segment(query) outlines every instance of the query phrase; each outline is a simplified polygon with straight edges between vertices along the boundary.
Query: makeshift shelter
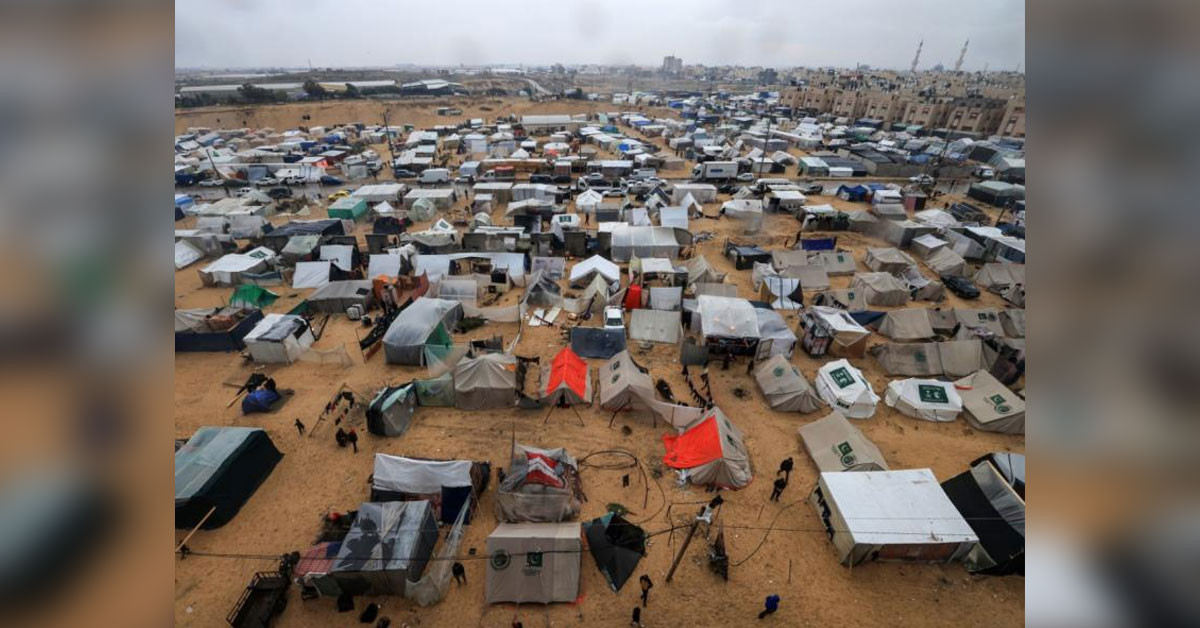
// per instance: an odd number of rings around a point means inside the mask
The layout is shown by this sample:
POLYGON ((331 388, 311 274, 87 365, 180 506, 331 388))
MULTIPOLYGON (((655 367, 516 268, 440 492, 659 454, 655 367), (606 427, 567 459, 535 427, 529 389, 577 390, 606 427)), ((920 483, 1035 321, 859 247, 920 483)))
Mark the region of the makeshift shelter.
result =
POLYGON ((643 258, 659 257, 672 259, 678 257, 680 244, 676 237, 676 230, 670 227, 636 226, 617 224, 611 229, 611 259, 618 262, 627 262, 636 257, 643 258))
POLYGON ((944 563, 961 560, 973 549, 979 539, 940 487, 933 473, 926 468, 900 471, 822 472, 809 499, 825 526, 841 565, 852 566, 869 560, 944 563))
POLYGON ((312 331, 307 321, 301 317, 295 315, 272 313, 265 316, 242 340, 254 361, 261 364, 272 363, 291 363, 297 360, 315 341, 312 331))
POLYGON ((674 344, 678 342, 682 335, 681 312, 644 309, 636 309, 631 311, 631 317, 629 325, 629 336, 635 340, 669 344, 674 344))
POLYGON ((211 529, 223 526, 233 518, 271 472, 282 456, 263 429, 246 427, 201 427, 175 454, 175 528, 191 529, 203 522, 202 528, 211 529))
POLYGON ((906 308, 886 312, 878 328, 879 333, 893 340, 901 341, 926 340, 933 338, 935 333, 931 325, 928 310, 921 308, 906 308))
POLYGON ((962 409, 963 403, 953 384, 936 380, 911 378, 889 382, 884 399, 887 405, 896 409, 904 415, 936 422, 949 422, 955 420, 962 409))
POLYGON ((457 301, 420 297, 399 313, 384 335, 383 342, 387 363, 417 366, 425 364, 425 349, 426 345, 446 348, 452 345, 451 332, 463 316, 463 305, 457 301))
POLYGON ((236 308, 261 308, 270 305, 278 299, 278 295, 266 289, 256 285, 250 284, 243 284, 235 289, 229 301, 229 306, 236 308))
POLYGON ((756 368, 754 376, 763 394, 771 408, 778 411, 809 413, 820 409, 824 404, 801 372, 782 355, 774 355, 756 368))
POLYGON ((1024 309, 1010 309, 1001 310, 1000 317, 1000 321, 1005 335, 1010 338, 1024 338, 1026 335, 1026 318, 1024 309))
POLYGON ((817 251, 810 254, 809 259, 809 264, 822 267, 829 276, 850 275, 855 273, 857 269, 856 263, 851 252, 831 251, 817 251))
POLYGON ((926 234, 914 238, 911 243, 911 249, 919 258, 928 260, 932 254, 947 248, 948 242, 939 238, 932 234, 926 234))
POLYGON ((438 536, 438 527, 429 501, 396 501, 392 502, 367 502, 360 505, 353 523, 342 543, 329 574, 342 592, 351 595, 404 595, 407 583, 419 580, 433 552, 438 536))
POLYGON ((603 195, 596 191, 589 189, 578 195, 575 200, 576 208, 580 211, 586 213, 594 213, 596 209, 603 201, 603 195))
POLYGON ((878 447, 863 435, 860 430, 839 412, 833 411, 827 416, 798 428, 798 433, 808 454, 816 465, 819 472, 839 472, 888 470, 887 465, 878 447))
POLYGON ((870 273, 856 273, 851 284, 851 290, 862 293, 868 305, 893 306, 902 306, 908 303, 910 297, 908 287, 903 281, 886 272, 872 272, 870 273))
POLYGON ((186 267, 201 259, 206 255, 203 251, 186 241, 181 240, 174 243, 174 251, 175 269, 178 270, 186 267))
POLYGON ((722 283, 726 277, 726 273, 719 272, 709 263, 703 255, 698 255, 684 262, 688 274, 687 281, 688 285, 698 283, 722 283))
POLYGON ((580 571, 582 560, 581 524, 577 522, 562 523, 501 523, 486 539, 486 549, 488 558, 485 595, 487 603, 536 603, 573 602, 579 597, 580 571))
POLYGON ((175 310, 175 352, 222 351, 238 351, 245 347, 243 338, 264 318, 260 309, 226 308, 207 308, 175 310))
POLYGON ((817 392, 822 399, 836 410, 840 411, 850 419, 866 419, 873 416, 879 398, 860 371, 843 358, 827 363, 818 369, 815 385, 817 392))
POLYGON ((915 261, 909 256, 896 248, 868 248, 864 264, 873 271, 897 275, 901 273, 910 266, 914 265, 915 261))
POLYGON ((539 401, 544 405, 590 405, 592 401, 592 387, 590 369, 585 361, 576 354, 568 347, 563 347, 547 365, 542 368, 539 401))
POLYGON ((801 321, 805 328, 805 341, 807 347, 823 338, 832 338, 835 354, 860 355, 865 351, 866 340, 871 333, 855 321, 846 310, 825 306, 812 306, 803 313, 801 321))
POLYGON ((456 398, 453 375, 448 372, 436 377, 425 379, 414 379, 412 383, 417 395, 418 405, 433 407, 454 407, 456 398))
POLYGON ((966 272, 966 262, 964 258, 954 251, 945 247, 941 247, 925 259, 926 265, 933 271, 940 276, 944 275, 957 276, 965 276, 966 272))
POLYGON ((351 281, 333 281, 317 289, 306 300, 311 310, 315 312, 334 314, 343 314, 352 306, 360 307, 360 313, 364 313, 370 308, 374 301, 371 280, 353 280, 351 281))
POLYGON ((683 476, 694 485, 711 485, 728 489, 739 489, 749 484, 753 476, 748 451, 745 446, 742 433, 718 407, 708 408, 701 421, 677 435, 663 435, 663 441, 666 452, 663 461, 666 466, 683 471, 683 476))
POLYGON ((292 280, 292 289, 318 288, 329 284, 333 264, 329 261, 318 261, 296 262, 292 280))
POLYGON ((572 287, 580 288, 588 284, 595 275, 602 276, 609 285, 620 282, 620 268, 613 262, 599 255, 593 256, 577 263, 571 268, 569 276, 569 283, 572 287))
POLYGON ((237 253, 232 253, 225 255, 198 271, 204 286, 232 286, 242 283, 242 276, 248 274, 260 274, 268 271, 276 258, 275 253, 265 247, 258 247, 245 254, 237 253))
POLYGON ((626 348, 626 337, 623 329, 612 329, 575 326, 570 330, 571 349, 578 355, 585 358, 592 358, 609 359, 626 348))
POLYGON ((432 508, 435 519, 443 525, 454 524, 463 508, 469 510, 463 521, 469 523, 477 502, 477 493, 490 469, 486 464, 478 465, 468 460, 437 460, 417 459, 378 453, 374 457, 373 472, 371 476, 371 502, 410 501, 426 500, 432 508))
POLYGON ((241 407, 243 415, 270 412, 275 404, 282 400, 282 395, 275 390, 265 388, 261 388, 250 392, 242 397, 241 407))
POLYGON ((328 217, 338 219, 356 221, 365 216, 368 210, 368 205, 366 199, 353 197, 345 197, 338 200, 329 206, 328 211, 328 217))
POLYGON ((515 443, 507 475, 498 487, 495 499, 497 518, 503 522, 559 522, 573 518, 578 515, 581 505, 581 495, 578 466, 574 458, 563 448, 541 449, 515 443))
POLYGON ((955 385, 961 398, 966 420, 973 428, 985 431, 1018 434, 1025 434, 1025 401, 1006 387, 986 370, 980 370, 956 381, 955 385))
POLYGON ((646 533, 642 528, 629 522, 617 513, 609 512, 582 525, 588 541, 588 548, 597 566, 614 592, 618 592, 634 573, 641 559, 645 554, 646 533))
POLYGON ((759 343, 756 347, 756 353, 761 357, 764 343, 768 344, 767 355, 784 355, 790 357, 793 353, 797 339, 794 333, 780 314, 776 310, 755 307, 754 311, 758 332, 759 343))
POLYGON ((747 234, 754 234, 760 232, 764 220, 763 201, 756 199, 733 199, 722 204, 721 211, 726 217, 742 222, 742 233, 747 234))
POLYGON ((407 431, 418 403, 415 388, 411 383, 400 386, 384 386, 369 403, 366 410, 367 427, 369 432, 376 435, 392 437, 401 436, 407 431))
POLYGON ((513 408, 516 402, 516 385, 518 361, 513 355, 493 353, 473 358, 464 358, 454 368, 454 407, 463 410, 479 410, 513 408))
POLYGON ((977 339, 922 343, 886 343, 872 347, 869 351, 888 375, 900 375, 914 377, 928 377, 945 375, 952 377, 962 377, 981 369, 987 368, 982 341, 977 339))
POLYGON ((993 575, 1024 574, 1025 529, 1026 511, 1025 501, 993 465, 986 461, 977 461, 967 471, 945 481, 940 485, 948 498, 978 537, 979 542, 962 561, 969 572, 993 575))
POLYGON ((746 299, 705 295, 700 295, 697 299, 697 310, 692 322, 693 327, 697 327, 704 338, 759 339, 757 319, 753 306, 746 299))
POLYGON ((601 408, 611 411, 618 411, 624 409, 638 409, 647 408, 646 400, 653 400, 655 396, 652 378, 649 373, 636 364, 627 350, 623 350, 612 357, 599 369, 599 404, 601 408))
POLYGON ((973 281, 980 287, 998 293, 1015 284, 1025 285, 1025 264, 1014 264, 997 262, 984 264, 976 274, 973 281))

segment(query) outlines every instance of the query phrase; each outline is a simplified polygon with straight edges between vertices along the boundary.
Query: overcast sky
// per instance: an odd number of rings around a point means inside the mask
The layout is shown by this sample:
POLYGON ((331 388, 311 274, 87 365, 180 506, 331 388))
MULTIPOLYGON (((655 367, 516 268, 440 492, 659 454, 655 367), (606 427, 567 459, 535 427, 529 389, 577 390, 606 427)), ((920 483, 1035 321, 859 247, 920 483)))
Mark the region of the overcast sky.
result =
POLYGON ((965 39, 971 39, 964 70, 1024 68, 1025 6, 1024 0, 847 0, 814 2, 802 0, 562 0, 552 1, 514 0, 175 0, 175 61, 177 67, 236 67, 293 66, 335 67, 401 64, 455 65, 582 63, 659 65, 664 55, 676 54, 687 64, 850 67, 858 63, 908 69, 919 39, 925 42, 919 67, 926 69, 939 62, 952 68, 965 39))

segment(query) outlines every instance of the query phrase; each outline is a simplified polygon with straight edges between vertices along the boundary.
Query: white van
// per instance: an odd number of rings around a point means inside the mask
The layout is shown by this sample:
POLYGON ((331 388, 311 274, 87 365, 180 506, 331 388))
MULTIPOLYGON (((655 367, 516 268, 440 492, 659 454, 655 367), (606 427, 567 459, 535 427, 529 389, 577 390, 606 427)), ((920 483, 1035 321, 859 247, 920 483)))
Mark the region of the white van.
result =
POLYGON ((448 169, 442 168, 431 168, 422 171, 418 179, 419 183, 426 184, 446 183, 450 181, 450 173, 448 169))

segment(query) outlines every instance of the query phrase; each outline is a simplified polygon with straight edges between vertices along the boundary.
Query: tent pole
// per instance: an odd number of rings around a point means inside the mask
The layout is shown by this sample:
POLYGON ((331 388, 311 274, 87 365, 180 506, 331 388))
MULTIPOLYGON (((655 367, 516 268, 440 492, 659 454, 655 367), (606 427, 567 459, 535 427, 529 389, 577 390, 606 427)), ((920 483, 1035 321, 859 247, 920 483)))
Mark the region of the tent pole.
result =
POLYGON ((188 534, 184 538, 175 549, 175 553, 179 553, 182 548, 186 545, 187 541, 193 536, 216 510, 216 506, 213 506, 188 534))
MULTIPOLYGON (((666 576, 666 582, 671 582, 675 571, 692 539, 698 527, 700 520, 698 515, 694 520, 691 526, 688 534, 675 557, 669 570, 666 576)), ((704 511, 702 506, 701 512, 704 511)))

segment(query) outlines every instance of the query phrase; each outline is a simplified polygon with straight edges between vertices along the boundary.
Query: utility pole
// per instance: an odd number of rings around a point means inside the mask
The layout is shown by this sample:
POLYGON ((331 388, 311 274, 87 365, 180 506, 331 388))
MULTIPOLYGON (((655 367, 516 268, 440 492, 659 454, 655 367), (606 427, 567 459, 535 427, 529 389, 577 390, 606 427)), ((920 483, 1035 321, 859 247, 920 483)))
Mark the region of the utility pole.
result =
POLYGON ((701 516, 706 508, 701 508, 700 514, 697 515, 690 528, 688 534, 675 557, 665 578, 666 582, 671 582, 675 571, 691 541, 696 531, 701 520, 701 516))
POLYGON ((383 119, 385 130, 385 138, 387 143, 389 154, 389 159, 388 168, 395 168, 395 162, 394 151, 392 143, 392 137, 388 117, 388 111, 385 104, 383 111, 383 119))

